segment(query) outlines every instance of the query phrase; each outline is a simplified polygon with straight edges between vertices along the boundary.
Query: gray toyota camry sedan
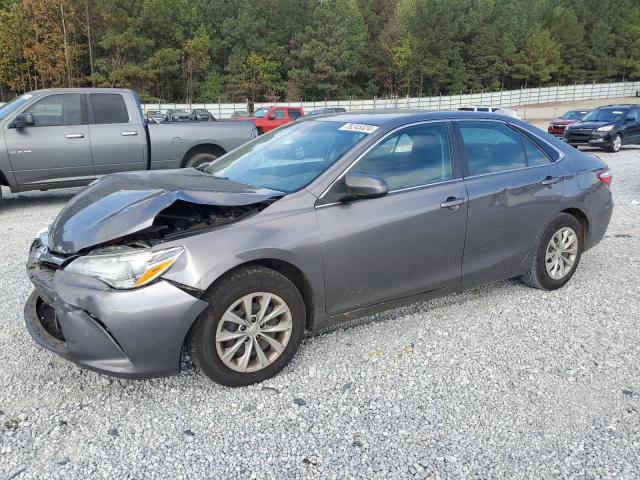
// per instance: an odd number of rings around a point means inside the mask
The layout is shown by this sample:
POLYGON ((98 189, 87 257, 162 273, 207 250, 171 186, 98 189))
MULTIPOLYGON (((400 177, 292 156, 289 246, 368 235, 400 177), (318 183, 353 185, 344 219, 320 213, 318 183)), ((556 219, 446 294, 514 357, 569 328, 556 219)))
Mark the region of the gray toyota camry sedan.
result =
POLYGON ((178 374, 182 352, 188 352, 199 368, 214 381, 230 386, 248 385, 276 375, 293 357, 306 330, 322 328, 339 321, 499 279, 518 277, 532 287, 549 290, 560 288, 573 276, 582 254, 602 239, 612 214, 611 173, 605 163, 516 118, 473 112, 342 114, 299 121, 274 130, 221 157, 202 169, 124 173, 103 177, 75 196, 32 244, 26 269, 35 289, 25 305, 26 326, 38 344, 86 368, 118 376, 140 378, 178 374))

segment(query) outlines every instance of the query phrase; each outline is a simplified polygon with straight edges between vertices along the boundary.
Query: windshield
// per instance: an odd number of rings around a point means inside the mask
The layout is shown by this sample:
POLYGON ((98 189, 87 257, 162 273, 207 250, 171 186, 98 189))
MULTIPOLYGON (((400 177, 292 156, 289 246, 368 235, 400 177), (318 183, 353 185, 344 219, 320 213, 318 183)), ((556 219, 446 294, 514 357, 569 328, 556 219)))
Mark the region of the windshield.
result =
MULTIPOLYGON (((350 124, 335 122, 308 121, 292 123, 263 135, 228 154, 205 169, 207 173, 237 182, 271 189, 289 193, 303 188, 316 178, 354 145, 368 134, 367 131, 359 131, 350 124)), ((378 127, 366 126, 371 133, 378 127)))
POLYGON ((32 98, 32 94, 26 94, 19 97, 17 97, 0 107, 0 119, 5 118, 9 114, 24 104, 32 98))
POLYGON ((267 108, 261 108, 252 113, 251 116, 254 117, 260 118, 264 117, 266 115, 269 109, 267 108))
POLYGON ((625 111, 617 109, 599 109, 591 112, 585 116, 582 120, 586 122, 588 121, 605 122, 613 122, 619 120, 624 115, 625 111))
POLYGON ((582 111, 569 111, 559 117, 560 119, 571 120, 579 120, 583 118, 588 112, 582 111))

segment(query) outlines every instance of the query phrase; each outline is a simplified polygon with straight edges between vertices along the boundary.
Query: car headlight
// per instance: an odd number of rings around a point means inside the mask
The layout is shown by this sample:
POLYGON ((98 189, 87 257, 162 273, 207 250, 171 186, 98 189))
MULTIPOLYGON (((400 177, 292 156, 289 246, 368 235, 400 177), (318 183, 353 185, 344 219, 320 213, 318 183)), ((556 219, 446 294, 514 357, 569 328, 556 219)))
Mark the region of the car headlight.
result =
POLYGON ((611 131, 614 127, 614 125, 605 125, 607 126, 603 126, 596 129, 596 131, 602 132, 606 132, 611 131))
POLYGON ((183 247, 175 247, 167 249, 154 251, 147 249, 136 249, 128 247, 109 247, 92 252, 88 255, 73 260, 64 270, 94 277, 117 289, 131 289, 143 286, 153 281, 167 271, 175 262, 183 252, 183 247))

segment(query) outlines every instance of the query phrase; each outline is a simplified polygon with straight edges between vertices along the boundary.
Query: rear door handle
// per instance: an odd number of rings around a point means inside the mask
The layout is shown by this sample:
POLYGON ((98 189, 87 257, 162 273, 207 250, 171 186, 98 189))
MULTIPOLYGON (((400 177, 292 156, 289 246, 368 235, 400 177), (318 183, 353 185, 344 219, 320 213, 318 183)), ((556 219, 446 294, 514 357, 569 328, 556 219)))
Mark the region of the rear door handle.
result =
POLYGON ((138 132, 136 131, 123 131, 122 133, 121 131, 121 136, 134 136, 138 135, 138 132))
POLYGON ((562 179, 562 177, 557 177, 547 176, 541 183, 544 185, 552 185, 557 183, 561 181, 562 179))
POLYGON ((78 133, 76 134, 68 134, 67 133, 66 138, 71 139, 80 138, 84 138, 84 134, 82 133, 78 133))
POLYGON ((464 204, 466 200, 464 198, 448 197, 445 201, 440 204, 441 209, 442 208, 448 208, 451 210, 456 210, 460 207, 459 206, 464 204))

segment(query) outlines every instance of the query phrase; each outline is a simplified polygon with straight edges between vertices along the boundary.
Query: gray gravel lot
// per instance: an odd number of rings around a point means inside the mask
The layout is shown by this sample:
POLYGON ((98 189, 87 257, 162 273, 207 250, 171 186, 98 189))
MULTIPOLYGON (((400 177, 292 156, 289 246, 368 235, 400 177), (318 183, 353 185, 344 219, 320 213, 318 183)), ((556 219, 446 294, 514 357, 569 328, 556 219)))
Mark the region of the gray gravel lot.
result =
POLYGON ((282 374, 264 384, 242 389, 223 388, 190 370, 172 378, 144 381, 116 380, 80 369, 33 344, 23 325, 22 307, 31 290, 23 266, 32 236, 50 221, 75 191, 40 192, 16 195, 7 193, 0 201, 0 256, 2 260, 0 320, 0 479, 21 478, 393 478, 414 476, 418 478, 640 478, 640 205, 640 148, 626 148, 619 154, 598 153, 614 170, 615 213, 605 240, 584 256, 576 274, 566 288, 553 292, 535 291, 512 279, 358 321, 332 332, 307 337, 294 361, 282 374))

